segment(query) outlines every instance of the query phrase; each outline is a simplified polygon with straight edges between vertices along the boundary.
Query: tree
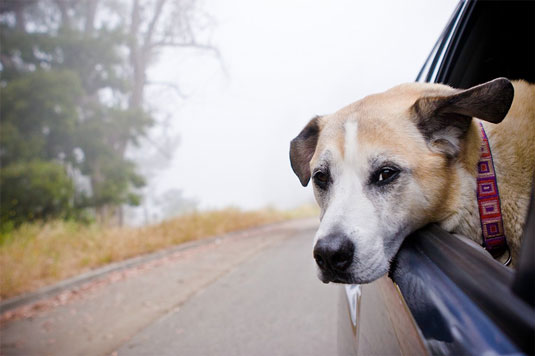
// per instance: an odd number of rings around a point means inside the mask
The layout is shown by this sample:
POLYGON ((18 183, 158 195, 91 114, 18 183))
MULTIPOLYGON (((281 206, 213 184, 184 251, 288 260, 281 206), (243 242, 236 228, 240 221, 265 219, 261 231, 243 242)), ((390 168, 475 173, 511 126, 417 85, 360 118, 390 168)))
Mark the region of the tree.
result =
MULTIPOLYGON (((70 205, 61 204, 36 215, 31 208, 18 204, 19 216, 42 218, 68 216, 70 210, 93 208, 99 221, 121 220, 121 204, 139 204, 140 196, 136 191, 145 183, 134 164, 126 155, 129 146, 138 144, 155 122, 147 107, 144 92, 148 84, 147 69, 155 61, 160 50, 168 46, 198 48, 219 55, 216 49, 196 39, 196 35, 204 25, 200 19, 195 0, 24 0, 4 0, 0 5, 1 48, 0 59, 2 74, 1 80, 0 165, 4 172, 17 172, 20 182, 31 182, 29 175, 57 174, 58 167, 62 167, 65 178, 80 174, 89 178, 91 191, 71 195, 67 200, 70 205), (63 213, 46 213, 64 209, 63 213)), ((22 191, 16 192, 13 174, 2 175, 1 198, 22 195, 22 191)), ((58 190, 51 189, 48 195, 50 200, 58 190)), ((158 83, 170 86, 178 90, 175 83, 158 83)))
MULTIPOLYGON (((103 222, 106 218, 101 212, 103 207, 110 204, 137 203, 138 199, 131 190, 143 184, 142 178, 135 172, 134 165, 122 156, 115 153, 111 136, 125 136, 129 140, 135 140, 134 136, 142 134, 151 123, 150 117, 143 113, 133 112, 121 107, 120 103, 102 100, 102 91, 106 90, 124 95, 128 91, 127 78, 120 72, 124 59, 120 52, 125 43, 126 37, 121 27, 110 28, 105 25, 97 29, 94 25, 94 11, 99 1, 81 1, 57 0, 23 3, 8 2, 1 10, 5 12, 2 21, 2 50, 1 57, 3 80, 0 156, 3 170, 9 171, 11 165, 17 164, 21 182, 33 182, 29 174, 38 174, 37 170, 29 166, 24 169, 20 165, 34 163, 38 160, 60 164, 68 176, 68 171, 77 170, 89 176, 92 182, 92 192, 79 208, 93 207, 103 222), (105 169, 100 168, 100 161, 105 161, 105 169), (124 120, 125 116, 133 116, 134 120, 124 120), (11 11, 15 13, 14 19, 9 17, 11 11), (34 29, 29 32, 28 23, 34 29), (118 116, 124 119, 118 123, 118 116)), ((12 195, 24 195, 22 191, 12 192, 16 188, 24 188, 20 185, 2 183, 2 198, 12 195)), ((56 217, 57 213, 46 214, 47 209, 39 218, 56 217)), ((19 210, 32 212, 32 207, 19 205, 19 210)), ((22 213, 25 217, 37 215, 22 213)))

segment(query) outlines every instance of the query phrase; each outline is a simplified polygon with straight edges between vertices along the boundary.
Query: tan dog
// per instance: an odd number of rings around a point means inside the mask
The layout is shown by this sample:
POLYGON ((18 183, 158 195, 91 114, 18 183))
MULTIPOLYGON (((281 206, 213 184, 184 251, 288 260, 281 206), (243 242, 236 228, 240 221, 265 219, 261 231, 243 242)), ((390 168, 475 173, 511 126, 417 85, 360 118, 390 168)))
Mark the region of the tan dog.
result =
POLYGON ((444 85, 415 83, 399 85, 383 93, 368 96, 331 115, 313 118, 291 144, 290 157, 292 167, 304 187, 312 177, 316 199, 321 208, 321 223, 314 242, 314 256, 319 268, 318 276, 323 282, 364 283, 372 281, 385 274, 405 237, 428 223, 437 222, 446 230, 464 235, 481 244, 482 233, 476 195, 476 177, 482 139, 479 124, 483 119, 493 156, 500 195, 505 232, 514 262, 517 258, 535 170, 535 86, 522 81, 511 83, 508 79, 501 78, 466 90, 458 90, 444 85))

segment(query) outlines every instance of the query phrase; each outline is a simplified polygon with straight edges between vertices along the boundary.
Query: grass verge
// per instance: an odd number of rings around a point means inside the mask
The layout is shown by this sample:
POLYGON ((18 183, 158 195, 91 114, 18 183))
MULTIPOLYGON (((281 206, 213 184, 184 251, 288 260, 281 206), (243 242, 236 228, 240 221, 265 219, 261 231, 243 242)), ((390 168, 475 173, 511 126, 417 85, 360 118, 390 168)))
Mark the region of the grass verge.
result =
POLYGON ((309 206, 291 211, 281 211, 270 209, 244 212, 238 209, 228 209, 188 214, 153 225, 138 228, 126 227, 107 228, 94 225, 85 225, 74 222, 56 221, 43 224, 29 224, 23 225, 4 239, 0 247, 0 298, 4 299, 28 292, 103 265, 161 249, 189 241, 200 239, 233 231, 294 218, 317 215, 317 210, 309 206))

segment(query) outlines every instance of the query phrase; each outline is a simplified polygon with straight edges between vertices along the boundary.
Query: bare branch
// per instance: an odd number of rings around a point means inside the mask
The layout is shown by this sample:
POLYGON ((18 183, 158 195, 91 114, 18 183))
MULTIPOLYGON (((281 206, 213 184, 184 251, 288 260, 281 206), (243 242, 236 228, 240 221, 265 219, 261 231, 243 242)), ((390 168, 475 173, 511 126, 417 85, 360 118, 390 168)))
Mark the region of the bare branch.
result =
POLYGON ((156 42, 152 45, 153 48, 160 47, 165 47, 188 48, 193 48, 198 49, 205 50, 215 53, 216 57, 220 57, 219 49, 211 45, 198 43, 194 41, 180 42, 168 40, 156 42))
POLYGON ((145 138, 147 142, 148 142, 165 158, 169 161, 171 161, 172 157, 172 154, 168 152, 148 136, 150 135, 144 135, 143 137, 145 138))
POLYGON ((166 47, 185 48, 189 48, 202 50, 210 52, 213 54, 219 63, 224 74, 224 75, 228 77, 228 72, 227 70, 221 54, 218 48, 208 44, 203 44, 193 41, 181 42, 177 41, 166 40, 162 41, 156 42, 153 45, 154 48, 159 47, 166 47))
POLYGON ((151 44, 154 31, 155 28, 158 23, 160 17, 162 12, 163 7, 165 4, 167 0, 159 0, 156 5, 155 8, 152 19, 151 20, 148 28, 144 38, 144 43, 142 44, 144 52, 148 50, 151 44))
POLYGON ((176 94, 181 98, 183 99, 187 99, 188 95, 184 93, 176 83, 164 81, 148 81, 147 80, 146 85, 150 85, 163 86, 173 89, 176 94))

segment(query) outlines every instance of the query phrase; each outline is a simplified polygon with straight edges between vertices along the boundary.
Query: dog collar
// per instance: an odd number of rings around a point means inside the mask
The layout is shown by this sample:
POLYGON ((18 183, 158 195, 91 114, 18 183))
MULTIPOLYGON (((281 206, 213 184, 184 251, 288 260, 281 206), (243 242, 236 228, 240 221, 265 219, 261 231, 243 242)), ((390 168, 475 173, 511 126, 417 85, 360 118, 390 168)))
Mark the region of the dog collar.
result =
POLYGON ((477 186, 477 197, 482 231, 483 247, 493 255, 493 257, 498 257, 505 252, 507 246, 501 210, 497 180, 493 162, 492 155, 488 139, 482 123, 480 122, 482 140, 481 147, 481 155, 478 163, 477 186))

